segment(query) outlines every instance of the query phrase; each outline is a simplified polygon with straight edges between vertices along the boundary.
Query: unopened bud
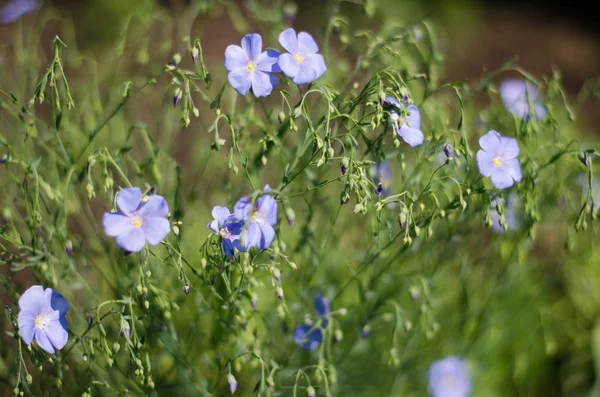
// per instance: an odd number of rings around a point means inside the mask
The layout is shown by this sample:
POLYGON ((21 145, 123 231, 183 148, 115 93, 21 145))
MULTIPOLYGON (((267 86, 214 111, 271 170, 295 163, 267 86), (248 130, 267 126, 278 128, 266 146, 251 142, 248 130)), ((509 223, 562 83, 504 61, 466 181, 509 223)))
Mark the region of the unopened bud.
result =
POLYGON ((315 391, 314 387, 310 386, 308 386, 307 389, 307 396, 310 397, 315 397, 316 392, 315 391))
POLYGON ((289 225, 291 226, 294 224, 295 218, 295 213, 293 209, 288 207, 287 209, 286 207, 286 214, 289 225))
POLYGON ((194 63, 197 62, 198 57, 199 53, 199 51, 197 47, 193 47, 191 51, 191 56, 194 63))
POLYGON ((284 122, 286 117, 284 112, 282 111, 278 113, 278 120, 280 124, 284 122))
POLYGON ((176 108, 179 103, 182 97, 182 90, 179 88, 177 88, 175 92, 174 98, 173 101, 173 106, 176 108))
POLYGON ((443 150, 445 154, 448 159, 452 159, 453 158, 453 154, 452 147, 448 144, 446 143, 443 148, 443 150))
POLYGON ((277 297, 281 300, 283 300, 284 295, 283 290, 279 285, 275 290, 277 297))
POLYGON ((68 256, 71 256, 73 252, 73 245, 71 241, 72 240, 67 240, 67 242, 65 244, 65 251, 68 256))
POLYGON ((230 373, 227 377, 227 381, 229 385, 229 387, 231 394, 234 394, 237 388, 237 382, 234 376, 230 373))
POLYGON ((361 333, 361 337, 363 338, 367 338, 370 334, 370 327, 369 325, 365 325, 362 329, 361 333))
POLYGON ((183 292, 184 290, 185 295, 189 295, 190 291, 191 288, 189 284, 185 283, 183 287, 183 292))
POLYGON ((589 167, 590 163, 590 158, 587 153, 583 152, 580 152, 578 155, 579 160, 585 167, 589 167))
POLYGON ((280 281, 280 271, 279 269, 275 267, 272 271, 272 274, 275 280, 278 282, 280 281))

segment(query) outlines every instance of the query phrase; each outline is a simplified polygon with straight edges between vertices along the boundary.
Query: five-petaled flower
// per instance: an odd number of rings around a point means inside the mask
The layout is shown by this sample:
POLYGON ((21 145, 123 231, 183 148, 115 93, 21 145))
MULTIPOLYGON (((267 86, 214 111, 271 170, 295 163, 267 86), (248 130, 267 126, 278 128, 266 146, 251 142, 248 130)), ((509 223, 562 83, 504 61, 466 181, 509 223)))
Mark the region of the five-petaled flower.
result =
POLYGON ((221 206, 215 206, 212 210, 212 215, 214 219, 206 226, 212 231, 220 235, 222 248, 227 257, 231 259, 235 256, 236 249, 241 252, 246 251, 245 247, 241 244, 240 237, 244 224, 243 220, 238 220, 235 216, 231 214, 228 208, 221 206))
POLYGON ((513 181, 520 182, 522 177, 520 164, 517 158, 519 151, 519 147, 516 139, 512 138, 503 137, 497 132, 492 130, 478 140, 482 150, 478 151, 476 156, 479 169, 481 173, 484 177, 491 177, 492 183, 497 189, 503 189, 513 186, 513 181))
POLYGON ((449 356, 445 358, 434 362, 430 367, 428 373, 429 387, 429 391, 432 397, 468 397, 471 392, 471 381, 470 376, 464 362, 460 358, 453 356, 449 356))
POLYGON ((419 108, 413 104, 406 106, 406 112, 407 114, 401 125, 398 125, 398 121, 400 117, 398 110, 402 110, 404 106, 398 103, 394 97, 388 96, 382 103, 389 106, 390 120, 397 134, 407 143, 413 148, 422 144, 424 139, 424 136, 421 130, 421 120, 419 108))
POLYGON ((291 78, 298 85, 310 83, 324 74, 326 68, 323 56, 318 53, 319 49, 318 46, 310 34, 303 32, 297 34, 293 28, 289 28, 280 33, 279 38, 279 43, 289 52, 282 54, 279 58, 279 66, 285 75, 291 78))
POLYGON ((530 83, 523 80, 507 79, 502 82, 499 87, 500 95, 505 106, 509 112, 522 119, 529 119, 531 113, 529 104, 531 103, 534 112, 533 116, 541 121, 547 117, 547 111, 538 98, 537 88, 530 83))
POLYGON ((123 189, 117 193, 116 202, 120 212, 108 212, 104 214, 103 223, 105 233, 112 237, 116 237, 116 241, 119 247, 130 252, 138 252, 145 247, 146 242, 152 245, 157 245, 165 238, 170 231, 170 223, 167 218, 169 211, 168 206, 164 198, 159 195, 152 195, 146 200, 142 200, 142 190, 137 187, 123 189))
MULTIPOLYGON (((242 243, 246 249, 253 247, 263 250, 269 247, 273 242, 275 235, 275 230, 273 227, 277 222, 277 202, 273 196, 269 194, 263 194, 257 198, 253 207, 250 198, 244 197, 238 200, 234 206, 234 214, 236 219, 241 220, 245 222, 245 229, 242 233, 242 243)), ((268 192, 271 191, 270 185, 266 185, 262 191, 268 192)))
POLYGON ((328 327, 328 322, 327 317, 330 311, 328 301, 325 297, 318 293, 314 296, 314 311, 321 320, 320 326, 313 324, 300 324, 295 328, 294 333, 295 342, 301 349, 313 351, 316 350, 323 339, 323 335, 322 330, 328 327))
POLYGON ((245 35, 242 39, 241 43, 241 47, 236 45, 229 45, 226 49, 224 63, 225 68, 229 71, 228 80, 232 87, 241 95, 245 95, 251 87, 255 97, 261 97, 268 96, 279 81, 272 73, 281 71, 277 64, 280 53, 274 50, 269 50, 262 52, 262 37, 258 34, 254 33, 245 35))
POLYGON ((31 344, 34 338, 39 346, 44 350, 51 354, 65 346, 68 339, 68 330, 65 315, 69 309, 69 305, 63 295, 50 288, 45 289, 41 286, 37 285, 31 287, 25 291, 19 300, 20 311, 18 317, 19 334, 26 344, 31 344))

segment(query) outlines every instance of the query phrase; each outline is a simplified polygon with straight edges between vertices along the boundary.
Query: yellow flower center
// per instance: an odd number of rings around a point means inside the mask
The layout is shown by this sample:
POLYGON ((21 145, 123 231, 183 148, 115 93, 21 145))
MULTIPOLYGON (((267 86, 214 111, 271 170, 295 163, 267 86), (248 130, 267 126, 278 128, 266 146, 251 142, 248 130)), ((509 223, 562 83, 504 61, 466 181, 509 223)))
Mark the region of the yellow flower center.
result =
POLYGON ((137 215, 133 217, 132 216, 131 223, 132 225, 137 228, 141 227, 143 225, 143 221, 141 217, 137 215))
POLYGON ((303 54, 301 52, 294 54, 294 60, 298 63, 302 63, 304 59, 303 54))
POLYGON ((498 157, 493 159, 493 163, 495 167, 499 167, 502 166, 503 162, 504 159, 502 157, 498 157))
POLYGON ((255 62, 251 61, 249 61, 246 67, 249 72, 252 72, 256 70, 257 68, 255 62))
POLYGON ((35 320, 35 324, 37 327, 41 327, 42 323, 42 321, 41 316, 37 315, 39 316, 36 316, 35 320))

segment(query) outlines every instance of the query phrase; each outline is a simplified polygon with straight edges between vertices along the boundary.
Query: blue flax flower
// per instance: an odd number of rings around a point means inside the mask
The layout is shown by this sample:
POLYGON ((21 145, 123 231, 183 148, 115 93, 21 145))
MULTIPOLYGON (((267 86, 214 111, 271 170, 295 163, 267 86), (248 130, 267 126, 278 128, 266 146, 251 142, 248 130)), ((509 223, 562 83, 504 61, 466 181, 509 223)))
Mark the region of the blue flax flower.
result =
POLYGON ((324 74, 326 68, 323 56, 317 53, 319 49, 318 46, 311 35, 305 32, 301 32, 296 35, 294 28, 289 28, 280 33, 279 38, 279 42, 288 52, 279 56, 279 66, 285 75, 291 78, 298 85, 310 83, 324 74))
POLYGON ((31 13, 37 10, 41 4, 39 0, 11 0, 3 6, 0 12, 0 22, 4 24, 12 23, 26 14, 31 13))
MULTIPOLYGON (((234 212, 235 218, 245 222, 246 228, 242 235, 242 241, 246 249, 253 247, 263 250, 269 247, 273 242, 275 235, 275 230, 273 227, 277 222, 277 202, 270 194, 265 194, 258 197, 253 208, 250 198, 244 197, 238 200, 234 206, 234 212)), ((266 185, 262 191, 268 192, 271 191, 270 185, 266 185)))
POLYGON ((435 361, 428 370, 429 390, 432 397, 468 397, 471 392, 471 379, 464 363, 460 358, 453 356, 449 356, 441 360, 435 361))
POLYGON ((263 97, 269 95, 278 82, 278 78, 271 74, 271 72, 280 72, 278 65, 279 52, 273 50, 269 50, 262 52, 262 39, 260 35, 255 33, 246 35, 242 38, 241 47, 236 45, 230 45, 226 48, 224 62, 225 68, 229 71, 228 80, 232 87, 241 95, 245 95, 251 88, 256 97, 263 97))
POLYGON ((509 112, 522 119, 529 119, 530 115, 530 110, 529 103, 532 103, 534 112, 533 116, 541 121, 547 117, 547 111, 538 98, 537 88, 530 83, 523 80, 507 79, 502 82, 499 87, 500 95, 505 106, 509 112))
POLYGON ((34 338, 39 346, 44 350, 51 354, 65 346, 68 339, 68 330, 66 321, 64 317, 69 309, 69 305, 63 295, 50 288, 45 289, 41 286, 37 285, 31 287, 23 294, 19 300, 20 311, 18 317, 19 333, 22 339, 27 345, 31 344, 34 338))
POLYGON ((322 330, 328 326, 328 321, 325 317, 329 314, 329 302, 325 297, 317 293, 314 299, 314 308, 315 312, 319 318, 323 318, 321 323, 321 327, 317 327, 313 324, 300 324, 295 328, 294 333, 295 342, 301 349, 312 351, 316 350, 323 339, 323 335, 322 330))
POLYGON ((402 139, 412 147, 418 146, 422 144, 424 139, 424 136, 421 130, 421 123, 420 112, 417 106, 413 105, 409 105, 406 107, 407 115, 401 126, 398 125, 398 121, 400 117, 398 111, 404 108, 404 106, 399 104, 394 97, 388 96, 382 104, 389 106, 390 118, 396 132, 402 139))
POLYGON ((130 252, 137 252, 142 250, 147 242, 152 245, 158 245, 170 231, 170 223, 167 218, 169 211, 168 206, 164 198, 159 195, 152 195, 146 201, 142 201, 142 190, 136 187, 123 189, 117 193, 116 201, 120 212, 108 212, 104 214, 103 223, 105 233, 112 237, 116 237, 116 241, 119 247, 130 252))
POLYGON ((519 151, 519 147, 516 139, 503 137, 497 132, 492 130, 478 140, 482 150, 478 151, 476 156, 479 169, 481 173, 484 177, 491 177, 492 183, 497 189, 502 189, 510 187, 514 184, 513 180, 517 182, 521 181, 522 176, 519 162, 517 158, 519 151))
POLYGON ((235 216, 231 214, 228 208, 221 206, 215 206, 212 210, 212 215, 214 219, 207 226, 210 230, 220 235, 222 248, 227 257, 231 259, 235 256, 235 249, 243 253, 245 250, 241 243, 240 238, 244 224, 244 222, 235 218, 235 216))

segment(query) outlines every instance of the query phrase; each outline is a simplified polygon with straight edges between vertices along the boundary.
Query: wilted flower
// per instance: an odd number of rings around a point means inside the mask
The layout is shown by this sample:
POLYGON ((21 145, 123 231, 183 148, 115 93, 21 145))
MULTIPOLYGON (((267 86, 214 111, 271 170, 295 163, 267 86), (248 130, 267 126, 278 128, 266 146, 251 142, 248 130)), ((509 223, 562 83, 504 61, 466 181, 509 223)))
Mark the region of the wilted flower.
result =
POLYGON ((296 35, 294 28, 289 28, 280 33, 279 40, 280 44, 290 53, 281 54, 278 62, 279 66, 285 75, 293 79, 294 83, 299 85, 309 83, 323 75, 326 70, 326 68, 323 56, 317 53, 319 49, 311 35, 305 32, 301 32, 296 35))
POLYGON ((29 13, 35 12, 39 8, 42 3, 38 0, 11 0, 3 6, 0 12, 0 22, 4 24, 12 23, 21 17, 29 13))
MULTIPOLYGON (((275 230, 273 227, 277 222, 277 202, 270 194, 263 194, 257 198, 253 208, 250 198, 244 197, 237 201, 234 207, 235 218, 246 222, 246 228, 242 237, 242 241, 246 249, 253 247, 263 250, 269 247, 273 242, 275 235, 275 230)), ((271 191, 270 185, 266 185, 262 191, 268 192, 271 191)))
POLYGON ((382 103, 385 105, 390 106, 389 113, 390 111, 390 119, 397 134, 407 143, 412 147, 415 147, 421 145, 424 139, 424 135, 420 129, 421 125, 420 110, 414 105, 409 105, 406 107, 407 115, 402 124, 403 125, 398 126, 398 120, 400 117, 397 109, 402 109, 405 107, 399 104, 394 97, 388 96, 382 103))
MULTIPOLYGON (((301 324, 296 327, 294 331, 295 343, 303 349, 312 351, 317 349, 317 348, 323 339, 322 328, 326 328, 328 325, 328 320, 324 318, 321 323, 321 327, 317 327, 311 324, 301 324)), ((320 318, 326 317, 329 313, 329 303, 327 299, 320 294, 315 294, 314 303, 314 309, 316 314, 320 318)))
POLYGON ((481 173, 484 177, 491 177, 492 183, 497 189, 502 189, 510 187, 514 184, 513 180, 517 182, 521 181, 522 176, 519 162, 517 158, 519 151, 519 147, 516 139, 512 138, 503 137, 497 132, 492 130, 478 140, 482 150, 478 151, 476 156, 479 169, 481 173))
POLYGON ((534 112, 534 117, 541 120, 547 118, 547 111, 538 98, 537 89, 535 86, 530 83, 523 80, 507 79, 502 82, 499 87, 500 95, 505 106, 509 112, 522 119, 528 119, 530 116, 530 110, 529 103, 532 104, 534 112))
POLYGON ((428 372, 429 387, 429 391, 432 397, 468 397, 471 392, 471 379, 463 361, 457 357, 453 356, 449 356, 441 360, 435 361, 431 366, 428 372))
POLYGON ((212 215, 214 219, 207 226, 210 230, 220 235, 222 248, 227 257, 231 259, 234 257, 236 249, 241 252, 247 251, 241 243, 240 238, 244 224, 243 221, 236 219, 225 206, 215 206, 212 210, 212 215))
POLYGON ((150 245, 157 245, 165 238, 170 231, 170 222, 166 218, 169 212, 168 206, 164 198, 159 195, 152 195, 146 201, 142 201, 142 190, 137 187, 123 189, 117 193, 116 202, 120 212, 108 212, 104 214, 103 223, 105 233, 112 237, 116 237, 117 244, 123 249, 130 252, 137 252, 143 249, 147 241, 150 245))
POLYGON ((232 87, 241 95, 245 95, 251 87, 255 97, 263 97, 269 95, 278 82, 278 78, 269 73, 281 71, 277 64, 280 53, 274 50, 269 50, 262 52, 262 39, 260 35, 253 33, 244 36, 241 42, 242 46, 230 45, 226 48, 224 63, 225 68, 229 71, 228 80, 232 87))
POLYGON ((51 354, 65 346, 68 339, 68 330, 65 315, 69 309, 69 305, 63 295, 50 288, 45 289, 41 286, 37 285, 31 287, 23 294, 19 300, 20 311, 18 317, 19 334, 26 344, 31 344, 34 338, 39 346, 44 350, 51 354))

